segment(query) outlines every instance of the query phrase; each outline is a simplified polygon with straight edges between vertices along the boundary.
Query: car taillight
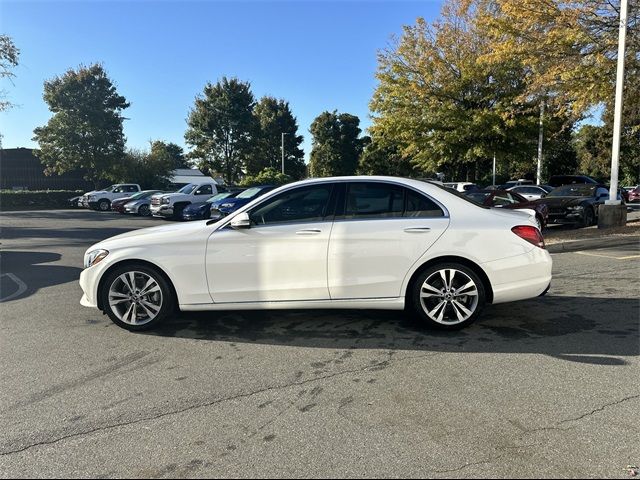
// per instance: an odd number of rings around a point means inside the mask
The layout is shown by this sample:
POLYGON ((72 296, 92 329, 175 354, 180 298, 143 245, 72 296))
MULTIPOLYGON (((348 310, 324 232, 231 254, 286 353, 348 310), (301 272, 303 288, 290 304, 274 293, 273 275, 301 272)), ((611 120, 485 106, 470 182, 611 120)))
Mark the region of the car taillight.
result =
POLYGON ((544 239, 539 229, 535 227, 531 226, 516 226, 511 229, 513 233, 517 235, 532 244, 540 248, 545 248, 545 244, 544 239))

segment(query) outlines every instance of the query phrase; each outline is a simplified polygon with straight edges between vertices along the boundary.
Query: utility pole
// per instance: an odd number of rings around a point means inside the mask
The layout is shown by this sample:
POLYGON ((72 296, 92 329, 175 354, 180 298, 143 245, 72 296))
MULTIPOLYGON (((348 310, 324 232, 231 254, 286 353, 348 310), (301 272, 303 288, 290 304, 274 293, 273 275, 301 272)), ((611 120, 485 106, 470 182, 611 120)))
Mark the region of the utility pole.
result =
POLYGON ((544 117, 545 103, 544 98, 541 103, 540 109, 539 130, 538 154, 537 169, 537 175, 536 177, 538 186, 542 184, 542 178, 541 180, 542 172, 543 150, 543 125, 544 117))
POLYGON ((496 186, 496 156, 494 151, 493 160, 493 178, 492 185, 496 186))
POLYGON ((617 199, 618 194, 619 156, 620 147, 621 125, 623 94, 625 59, 625 48, 628 0, 621 0, 620 21, 618 52, 615 102, 614 115, 614 123, 612 149, 610 189, 609 200, 604 203, 610 205, 619 205, 621 201, 617 199))
POLYGON ((284 164, 285 160, 284 139, 284 136, 290 134, 288 133, 282 132, 281 135, 281 143, 282 163, 282 174, 286 173, 285 172, 285 167, 284 169, 285 163, 284 164))

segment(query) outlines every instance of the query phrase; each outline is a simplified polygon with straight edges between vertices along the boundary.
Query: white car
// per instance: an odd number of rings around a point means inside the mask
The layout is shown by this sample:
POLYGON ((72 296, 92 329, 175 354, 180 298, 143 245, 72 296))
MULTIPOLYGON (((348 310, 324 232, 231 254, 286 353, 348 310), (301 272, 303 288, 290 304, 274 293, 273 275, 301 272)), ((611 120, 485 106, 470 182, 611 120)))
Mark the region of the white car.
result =
POLYGON ((445 187, 450 188, 456 190, 460 192, 464 192, 472 190, 479 190, 479 185, 469 182, 447 182, 443 184, 445 187))
POLYGON ((553 189, 551 188, 545 189, 544 187, 536 185, 521 185, 512 187, 507 190, 515 192, 523 196, 528 200, 535 200, 546 197, 546 195, 553 189))
POLYGON ((199 221, 137 230, 99 242, 85 252, 85 268, 80 277, 84 306, 102 309, 117 325, 130 330, 141 330, 153 327, 176 311, 309 308, 404 309, 406 304, 417 318, 429 325, 446 329, 460 328, 473 322, 487 303, 500 303, 536 297, 546 292, 551 282, 552 261, 532 214, 481 207, 458 194, 437 185, 416 180, 388 177, 340 177, 305 180, 275 189, 220 220, 199 221))
POLYGON ((183 209, 192 203, 200 203, 205 201, 218 193, 217 184, 211 179, 200 182, 189 184, 184 186, 175 192, 158 194, 151 197, 151 205, 150 209, 151 215, 155 217, 181 219, 183 209))
POLYGON ((124 196, 133 194, 141 191, 139 184, 114 184, 104 190, 98 190, 85 193, 82 197, 82 206, 95 210, 106 211, 111 208, 111 202, 116 199, 124 196))

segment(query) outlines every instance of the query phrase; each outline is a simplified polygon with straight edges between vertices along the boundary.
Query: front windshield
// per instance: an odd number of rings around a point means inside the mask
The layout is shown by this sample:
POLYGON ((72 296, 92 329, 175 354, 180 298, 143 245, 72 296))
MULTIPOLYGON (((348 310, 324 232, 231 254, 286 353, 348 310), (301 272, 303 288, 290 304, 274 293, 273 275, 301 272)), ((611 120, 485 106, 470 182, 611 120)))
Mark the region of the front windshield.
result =
POLYGON ((244 199, 251 198, 258 194, 262 189, 263 188, 258 187, 254 187, 246 190, 237 196, 236 198, 242 198, 244 199))
POLYGON ((223 192, 225 193, 220 193, 210 198, 205 202, 210 203, 212 203, 216 201, 221 200, 230 196, 232 194, 229 192, 223 192))
POLYGON ((580 197, 587 197, 594 196, 596 186, 592 184, 574 184, 570 185, 567 185, 556 188, 549 193, 546 197, 563 197, 567 196, 580 197))
POLYGON ((177 191, 177 193, 189 194, 198 186, 194 184, 188 184, 186 185, 177 191))
POLYGON ((131 199, 134 200, 142 198, 144 198, 154 192, 147 192, 141 191, 143 192, 138 192, 130 196, 131 199))

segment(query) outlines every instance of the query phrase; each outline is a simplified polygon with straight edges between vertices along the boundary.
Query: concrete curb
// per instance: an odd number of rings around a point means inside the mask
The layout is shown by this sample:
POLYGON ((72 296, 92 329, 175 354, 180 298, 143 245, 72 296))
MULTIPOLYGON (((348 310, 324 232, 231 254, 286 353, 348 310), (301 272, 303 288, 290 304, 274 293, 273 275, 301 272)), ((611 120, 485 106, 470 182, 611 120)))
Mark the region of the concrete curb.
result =
POLYGON ((594 249, 628 245, 638 245, 640 242, 640 236, 629 236, 597 238, 572 241, 563 242, 547 245, 547 250, 551 253, 559 253, 594 249))

